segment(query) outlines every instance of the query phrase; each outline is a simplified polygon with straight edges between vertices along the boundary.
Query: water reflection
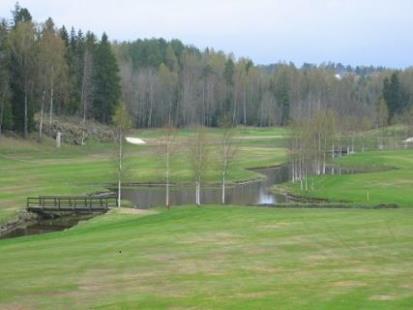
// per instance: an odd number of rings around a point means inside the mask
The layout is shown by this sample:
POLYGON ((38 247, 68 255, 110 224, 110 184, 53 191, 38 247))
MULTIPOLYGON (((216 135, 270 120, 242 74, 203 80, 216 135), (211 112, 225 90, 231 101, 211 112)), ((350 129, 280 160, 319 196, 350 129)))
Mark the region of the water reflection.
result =
POLYGON ((53 219, 39 218, 32 223, 26 226, 22 227, 17 227, 10 232, 0 237, 0 239, 5 239, 23 236, 48 233, 57 231, 61 231, 74 226, 81 221, 85 221, 97 215, 95 214, 91 214, 79 215, 73 214, 71 215, 58 217, 53 219))
MULTIPOLYGON (((258 169, 253 170, 267 177, 264 180, 239 184, 227 187, 226 192, 226 202, 229 204, 275 204, 286 201, 286 196, 271 193, 269 190, 272 185, 282 183, 288 181, 289 177, 288 165, 284 166, 258 169)), ((146 186, 136 186, 132 188, 125 188, 122 192, 123 198, 130 201, 138 208, 147 208, 164 205, 165 201, 165 185, 146 186)), ((170 187, 170 200, 172 205, 191 204, 195 202, 195 190, 194 186, 186 185, 176 185, 170 187)), ((218 184, 214 186, 204 186, 201 190, 201 203, 206 204, 216 204, 221 202, 221 188, 218 184)))

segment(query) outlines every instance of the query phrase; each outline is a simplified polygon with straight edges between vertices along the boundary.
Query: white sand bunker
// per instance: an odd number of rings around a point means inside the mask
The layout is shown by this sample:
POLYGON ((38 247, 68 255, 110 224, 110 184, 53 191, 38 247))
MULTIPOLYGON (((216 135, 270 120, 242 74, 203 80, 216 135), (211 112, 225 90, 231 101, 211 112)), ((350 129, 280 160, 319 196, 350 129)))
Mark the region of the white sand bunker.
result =
POLYGON ((128 143, 136 145, 143 145, 147 143, 143 140, 139 138, 135 137, 127 137, 125 138, 128 143))

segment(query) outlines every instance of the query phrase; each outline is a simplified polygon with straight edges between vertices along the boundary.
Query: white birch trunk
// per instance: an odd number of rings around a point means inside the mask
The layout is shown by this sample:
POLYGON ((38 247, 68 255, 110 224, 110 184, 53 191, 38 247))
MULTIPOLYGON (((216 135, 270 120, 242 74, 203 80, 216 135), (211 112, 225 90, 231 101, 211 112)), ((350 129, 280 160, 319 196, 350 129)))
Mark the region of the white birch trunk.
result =
POLYGON ((153 103, 153 89, 152 80, 150 83, 150 97, 149 99, 150 103, 150 107, 148 121, 148 127, 149 129, 152 125, 152 119, 153 103))
POLYGON ((40 118, 39 129, 39 138, 41 141, 42 137, 43 128, 44 112, 44 106, 46 94, 46 93, 45 89, 43 92, 41 104, 40 118))
POLYGON ((122 148, 122 133, 120 130, 119 135, 119 160, 118 179, 118 207, 122 206, 121 205, 121 187, 122 169, 122 155, 123 157, 122 148))
POLYGON ((200 181, 198 181, 200 180, 196 181, 196 205, 199 207, 201 203, 200 200, 200 181))
POLYGON ((49 125, 52 125, 53 117, 53 109, 54 101, 53 103, 54 99, 54 92, 53 81, 51 81, 50 98, 50 102, 49 119, 49 125))
POLYGON ((246 105, 247 92, 248 91, 244 90, 244 94, 243 107, 243 114, 244 124, 246 127, 247 123, 247 120, 246 105))

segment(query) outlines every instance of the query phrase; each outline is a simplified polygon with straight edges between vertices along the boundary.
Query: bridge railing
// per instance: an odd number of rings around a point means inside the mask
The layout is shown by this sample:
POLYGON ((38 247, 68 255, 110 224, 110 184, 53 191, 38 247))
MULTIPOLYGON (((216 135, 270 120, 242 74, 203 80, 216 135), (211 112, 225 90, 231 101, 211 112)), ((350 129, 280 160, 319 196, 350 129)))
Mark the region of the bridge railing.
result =
POLYGON ((31 197, 27 198, 27 208, 58 209, 58 210, 63 209, 108 209, 112 207, 117 207, 118 203, 117 197, 115 196, 98 197, 94 196, 40 196, 38 197, 31 197))

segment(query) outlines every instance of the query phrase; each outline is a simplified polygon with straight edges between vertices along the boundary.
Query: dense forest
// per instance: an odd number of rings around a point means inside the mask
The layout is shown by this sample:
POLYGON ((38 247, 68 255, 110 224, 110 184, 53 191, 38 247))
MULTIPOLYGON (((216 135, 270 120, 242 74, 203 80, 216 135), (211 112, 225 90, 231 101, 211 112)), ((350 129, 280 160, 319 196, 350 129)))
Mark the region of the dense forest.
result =
POLYGON ((26 136, 36 129, 41 137, 44 124, 53 122, 55 115, 76 116, 81 124, 91 119, 110 125, 117 105, 124 101, 135 127, 161 127, 167 124, 181 127, 193 124, 217 126, 225 119, 236 125, 259 126, 287 125, 301 120, 316 117, 322 110, 325 115, 334 115, 343 130, 365 129, 384 126, 398 122, 411 122, 413 110, 413 69, 393 70, 380 67, 354 67, 331 63, 318 65, 308 64, 298 67, 291 63, 280 63, 267 66, 257 65, 247 58, 238 58, 210 48, 203 50, 184 44, 180 40, 149 39, 127 42, 111 42, 105 33, 99 39, 94 33, 62 27, 58 29, 51 18, 42 23, 36 23, 27 9, 16 5, 10 19, 3 18, 0 23, 0 131, 15 131, 26 136))

